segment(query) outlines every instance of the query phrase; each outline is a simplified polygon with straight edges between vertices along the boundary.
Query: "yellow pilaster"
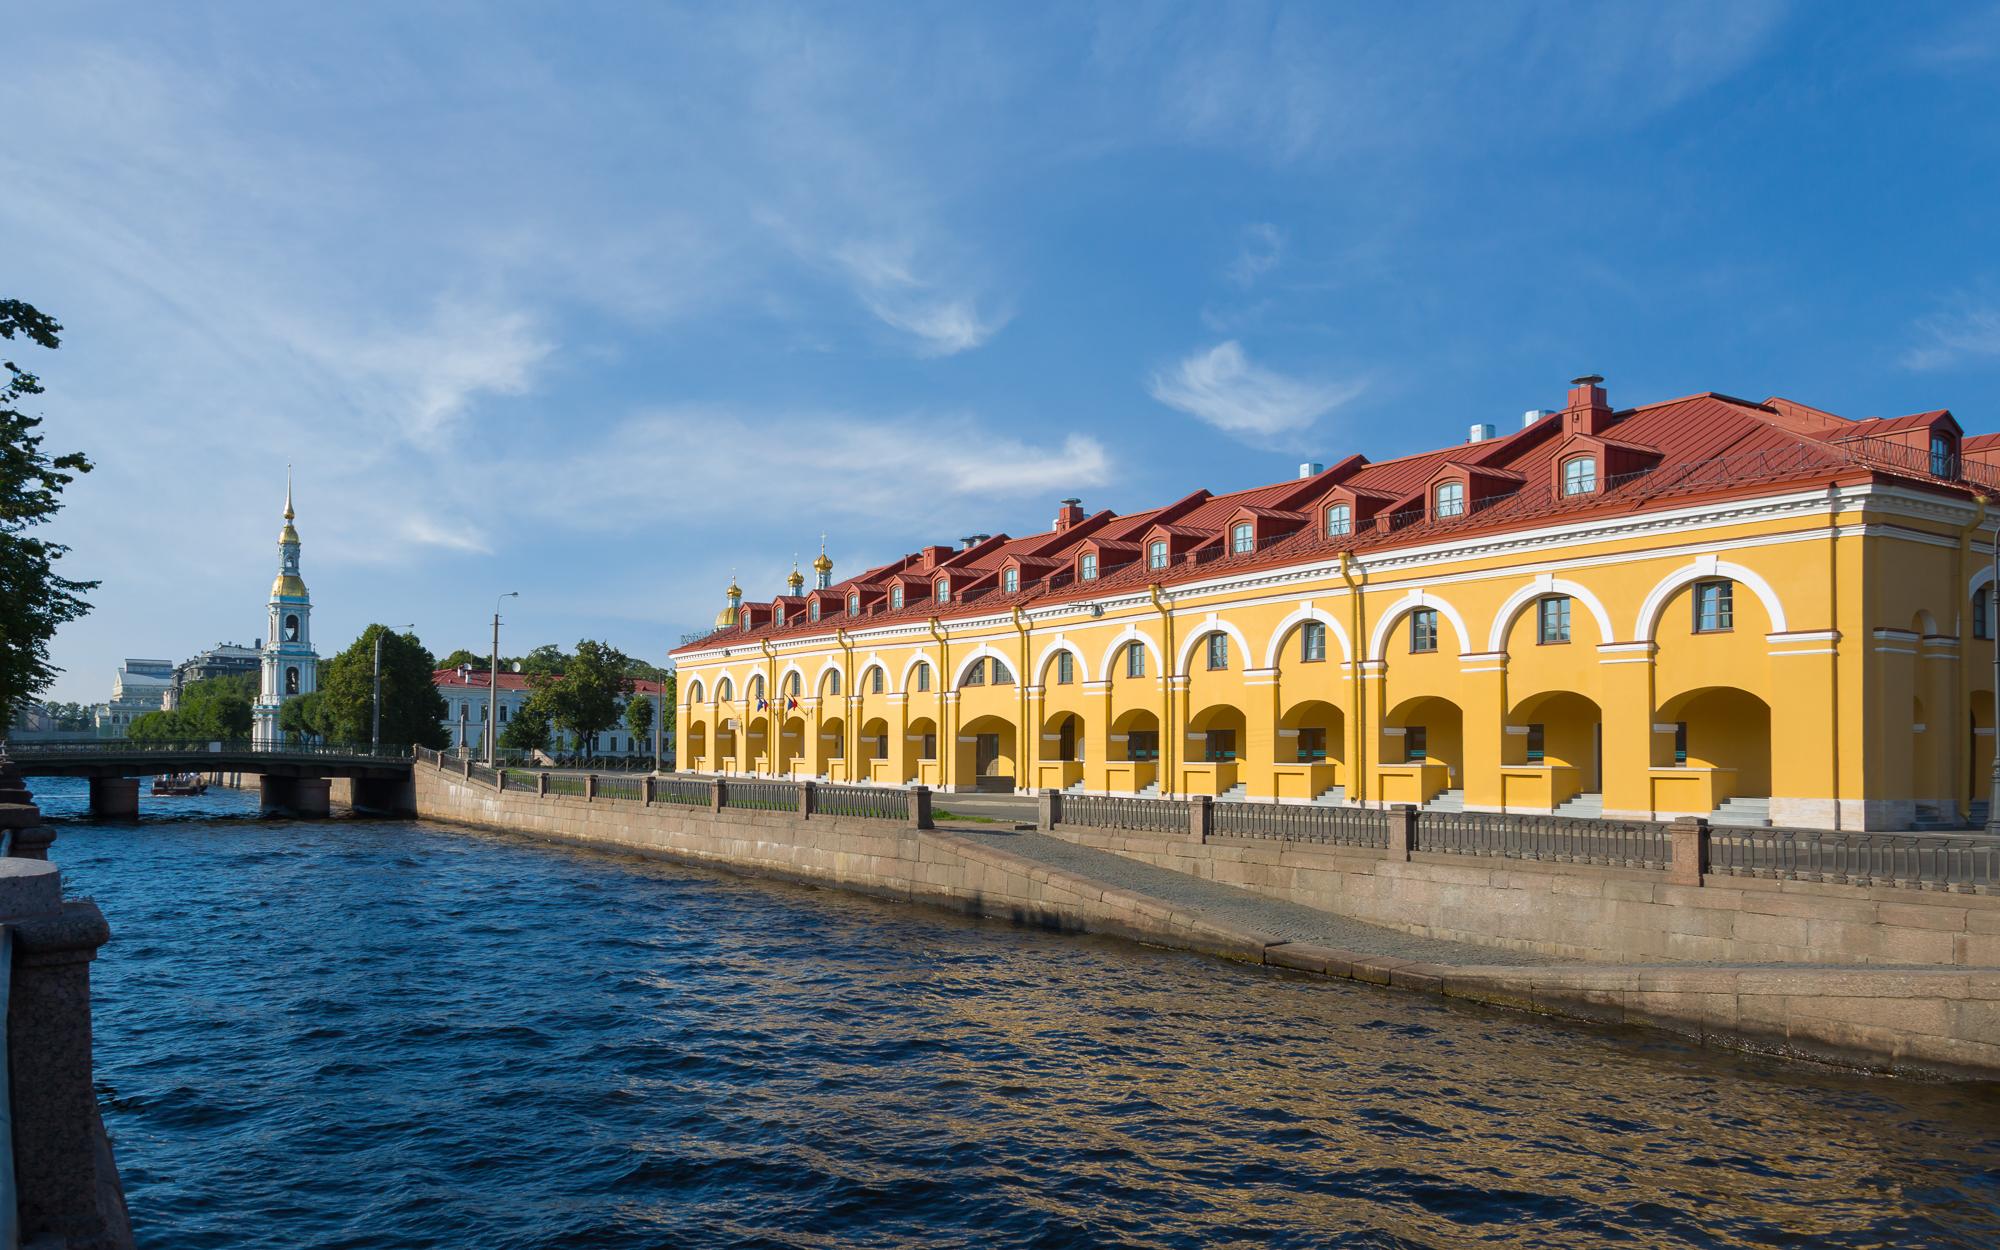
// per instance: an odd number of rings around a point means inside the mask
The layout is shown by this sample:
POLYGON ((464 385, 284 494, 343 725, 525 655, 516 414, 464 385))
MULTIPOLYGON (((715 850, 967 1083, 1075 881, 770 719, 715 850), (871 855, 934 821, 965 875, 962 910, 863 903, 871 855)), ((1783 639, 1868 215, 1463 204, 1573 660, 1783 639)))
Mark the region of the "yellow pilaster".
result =
POLYGON ((1459 780, 1466 808, 1499 810, 1506 802, 1501 773, 1508 703, 1506 688, 1506 652, 1460 654, 1463 775, 1459 780))
POLYGON ((1653 811, 1650 773, 1659 750, 1671 751, 1671 741, 1656 744, 1653 720, 1653 645, 1651 642, 1603 644, 1598 649, 1602 692, 1603 809, 1606 816, 1651 818, 1653 811))

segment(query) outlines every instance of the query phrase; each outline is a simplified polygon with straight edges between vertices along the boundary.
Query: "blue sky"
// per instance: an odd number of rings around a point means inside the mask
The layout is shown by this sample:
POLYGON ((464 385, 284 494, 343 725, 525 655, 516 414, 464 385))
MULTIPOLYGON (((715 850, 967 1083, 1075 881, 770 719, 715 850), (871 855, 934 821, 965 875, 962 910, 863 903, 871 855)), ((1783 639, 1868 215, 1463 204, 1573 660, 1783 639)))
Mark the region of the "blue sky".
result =
POLYGON ((714 614, 732 570, 761 598, 826 534, 840 573, 961 534, 1043 529, 1062 495, 1121 510, 1288 477, 1299 460, 1412 452, 1559 402, 1569 376, 1600 371, 1620 406, 1702 390, 1786 396, 1855 416, 1951 407, 1970 430, 2000 426, 2000 6, 1732 3, 1665 5, 722 5, 44 5, 8 15, 7 190, 0 198, 4 290, 62 318, 66 347, 38 356, 53 443, 97 460, 58 526, 71 575, 102 577, 96 612, 58 637, 59 698, 102 699, 120 656, 174 657, 261 629, 287 460, 293 462, 321 651, 341 647, 368 621, 413 622, 436 651, 481 643, 495 594, 512 589, 507 647, 598 636, 654 659, 714 614))

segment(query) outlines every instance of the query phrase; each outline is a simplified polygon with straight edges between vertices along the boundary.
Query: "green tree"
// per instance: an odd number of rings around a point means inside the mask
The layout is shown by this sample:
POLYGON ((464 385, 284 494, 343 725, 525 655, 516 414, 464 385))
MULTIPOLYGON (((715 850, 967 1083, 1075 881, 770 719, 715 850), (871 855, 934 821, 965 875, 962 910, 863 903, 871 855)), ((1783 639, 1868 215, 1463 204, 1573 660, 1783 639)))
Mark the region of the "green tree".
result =
POLYGON ((291 739, 327 741, 331 738, 327 716, 328 709, 323 691, 315 691, 289 699, 279 706, 279 729, 291 739))
POLYGON ((535 648, 516 662, 520 665, 520 671, 529 676, 556 676, 562 674, 568 666, 570 658, 555 644, 544 644, 535 648))
POLYGON ((468 666, 477 671, 484 672, 489 668, 489 655, 482 653, 476 654, 461 647, 446 656, 437 664, 440 669, 457 669, 463 666, 468 666))
POLYGON ((433 681, 436 661, 413 633, 398 634, 386 626, 371 623, 350 646, 321 666, 319 688, 322 697, 316 717, 321 735, 330 742, 364 744, 371 740, 373 721, 374 648, 377 637, 381 637, 382 746, 399 748, 418 745, 441 749, 450 745, 450 733, 443 724, 448 708, 433 681))
POLYGON ((244 741, 251 737, 253 718, 252 706, 258 694, 258 679, 253 675, 241 674, 192 682, 182 689, 176 710, 171 714, 174 737, 182 741, 244 741))
MULTIPOLYGON (((17 405, 44 390, 36 376, 5 359, 6 383, 0 390, 0 723, 5 723, 22 703, 47 687, 59 670, 48 661, 47 645, 59 626, 82 616, 90 609, 83 596, 99 583, 63 578, 53 568, 68 547, 29 536, 28 530, 49 520, 61 508, 60 493, 75 477, 93 467, 80 452, 50 457, 41 450, 40 418, 23 413, 17 405)), ((0 300, 0 339, 11 341, 18 336, 45 349, 59 348, 61 325, 54 319, 21 301, 0 300)))
POLYGON ((496 744, 503 750, 522 752, 548 751, 551 727, 549 717, 534 698, 530 698, 503 727, 496 744))
POLYGON ((634 753, 650 754, 652 750, 652 738, 655 720, 653 698, 645 694, 634 694, 626 705, 623 720, 626 728, 635 741, 634 753))
MULTIPOLYGON (((531 706, 538 705, 555 728, 570 734, 581 750, 590 737, 614 725, 632 688, 632 679, 625 674, 628 658, 609 644, 583 639, 558 676, 545 672, 530 672, 531 706)), ((550 646, 530 653, 531 658, 545 650, 556 650, 550 646)))
POLYGON ((135 742, 179 742, 192 740, 183 731, 180 717, 177 712, 157 711, 136 716, 127 727, 127 738, 135 742))

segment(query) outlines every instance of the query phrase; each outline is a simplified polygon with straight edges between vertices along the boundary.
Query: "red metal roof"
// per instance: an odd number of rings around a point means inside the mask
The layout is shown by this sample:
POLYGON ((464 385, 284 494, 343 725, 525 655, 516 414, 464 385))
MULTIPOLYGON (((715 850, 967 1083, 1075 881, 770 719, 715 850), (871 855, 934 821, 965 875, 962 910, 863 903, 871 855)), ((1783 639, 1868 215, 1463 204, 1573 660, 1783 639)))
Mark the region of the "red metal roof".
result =
MULTIPOLYGON (((1229 570, 1284 564, 1346 550, 1367 551, 1435 541, 1449 535, 1524 527, 1562 516, 1628 512, 1759 491, 1776 486, 1886 475, 1950 493, 2000 490, 2000 469, 1968 454, 1955 480, 1932 476, 1925 456, 1877 435, 1916 426, 1950 414, 1941 411, 1894 419, 1854 421, 1778 397, 1759 403, 1708 392, 1616 412, 1596 436, 1608 444, 1659 458, 1642 470, 1601 480, 1597 492, 1572 496, 1560 495, 1553 470, 1565 426, 1560 414, 1479 443, 1446 447, 1372 464, 1352 455, 1320 474, 1218 495, 1197 491, 1167 506, 1117 516, 1102 511, 1066 529, 1017 538, 1001 535, 952 554, 931 571, 952 572, 953 601, 941 607, 925 596, 894 612, 881 603, 857 619, 836 611, 820 620, 722 630, 677 649, 684 651, 757 638, 814 635, 905 619, 991 615, 1017 605, 1091 597, 1156 583, 1168 585, 1229 570), (1312 523, 1268 541, 1254 552, 1232 553, 1222 539, 1231 516, 1246 508, 1257 515, 1294 517, 1339 485, 1394 500, 1398 506, 1334 538, 1312 523), (1158 521, 1171 533, 1198 539, 1163 571, 1136 560, 1087 583, 1076 583, 1071 556, 1086 538, 1126 550, 1158 521), (1424 514, 1422 489, 1445 464, 1454 462, 1504 489, 1452 518, 1432 520, 1424 514), (994 572, 1011 554, 1024 559, 1022 582, 1014 593, 1000 591, 994 572)), ((921 562, 914 554, 852 579, 866 584, 921 562)), ((1967 453, 2000 446, 2000 434, 1963 439, 1967 453)))

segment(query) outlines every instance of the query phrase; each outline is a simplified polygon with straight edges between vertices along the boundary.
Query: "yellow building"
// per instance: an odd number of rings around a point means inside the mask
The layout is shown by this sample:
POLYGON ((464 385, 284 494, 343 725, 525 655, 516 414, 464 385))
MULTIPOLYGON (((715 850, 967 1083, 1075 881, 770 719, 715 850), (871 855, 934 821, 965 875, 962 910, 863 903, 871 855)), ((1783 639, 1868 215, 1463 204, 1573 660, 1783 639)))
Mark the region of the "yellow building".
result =
POLYGON ((747 604, 734 586, 714 634, 679 649, 679 761, 693 771, 926 785, 948 790, 1032 788, 1667 818, 1675 815, 1846 829, 1904 828, 1984 814, 1993 739, 1991 491, 2000 481, 2000 435, 1965 439, 1949 412, 1853 421, 1780 398, 1754 403, 1711 393, 1614 411, 1598 378, 1580 378, 1561 412, 1530 413, 1517 431, 1375 464, 1357 455, 1286 482, 1120 516, 1065 500, 1049 533, 984 536, 922 550, 838 584, 822 551, 814 587, 747 604))

